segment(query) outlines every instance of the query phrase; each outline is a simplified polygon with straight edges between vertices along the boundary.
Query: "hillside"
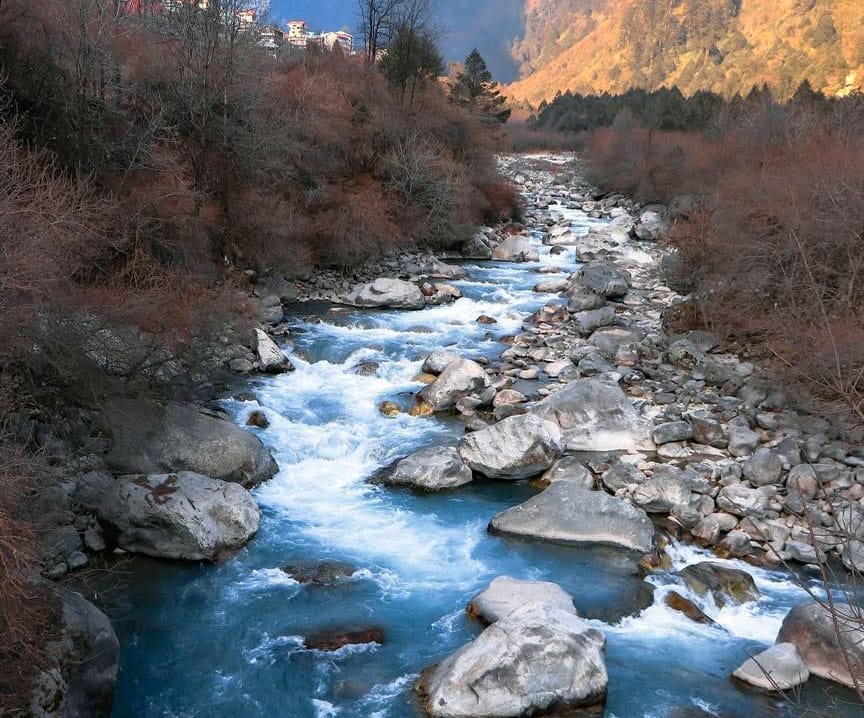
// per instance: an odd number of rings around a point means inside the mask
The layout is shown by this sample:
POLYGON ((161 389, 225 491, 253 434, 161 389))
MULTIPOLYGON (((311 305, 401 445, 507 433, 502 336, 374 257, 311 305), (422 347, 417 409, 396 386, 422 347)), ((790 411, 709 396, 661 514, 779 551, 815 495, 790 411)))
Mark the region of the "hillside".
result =
POLYGON ((859 0, 525 0, 525 33, 512 50, 522 69, 522 78, 508 87, 510 97, 537 103, 567 89, 585 93, 622 92, 632 87, 654 88, 677 85, 687 94, 703 88, 727 95, 746 92, 755 84, 767 83, 780 97, 789 96, 804 79, 827 94, 847 94, 864 86, 864 4, 859 0))

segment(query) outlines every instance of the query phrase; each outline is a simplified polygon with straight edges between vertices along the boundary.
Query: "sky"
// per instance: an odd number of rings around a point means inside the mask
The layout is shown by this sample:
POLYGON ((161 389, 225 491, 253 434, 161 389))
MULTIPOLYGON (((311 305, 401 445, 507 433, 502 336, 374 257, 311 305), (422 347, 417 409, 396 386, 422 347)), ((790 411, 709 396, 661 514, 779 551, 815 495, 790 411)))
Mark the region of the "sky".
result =
MULTIPOLYGON (((521 31, 521 15, 523 0, 436 0, 438 11, 437 21, 441 28, 441 46, 445 61, 462 61, 475 46, 480 49, 496 79, 506 83, 517 77, 517 67, 507 51, 521 31)), ((353 33, 356 27, 357 0, 272 0, 271 14, 279 23, 289 19, 304 19, 316 30, 342 29, 347 26, 353 33)))

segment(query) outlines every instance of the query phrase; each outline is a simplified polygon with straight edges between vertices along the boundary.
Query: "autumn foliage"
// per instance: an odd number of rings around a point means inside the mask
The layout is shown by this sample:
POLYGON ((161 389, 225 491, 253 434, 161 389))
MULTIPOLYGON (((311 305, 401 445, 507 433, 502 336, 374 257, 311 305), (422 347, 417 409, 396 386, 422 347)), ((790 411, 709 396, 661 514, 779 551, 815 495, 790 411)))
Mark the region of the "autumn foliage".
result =
POLYGON ((816 397, 843 403, 859 421, 864 421, 864 141, 864 102, 858 97, 832 101, 814 93, 781 106, 765 95, 717 118, 711 131, 700 133, 669 133, 644 131, 632 117, 593 134, 589 141, 590 175, 603 186, 629 192, 646 202, 662 202, 691 208, 676 221, 667 239, 683 262, 683 273, 694 290, 696 317, 705 326, 763 351, 794 379, 806 385, 816 397))

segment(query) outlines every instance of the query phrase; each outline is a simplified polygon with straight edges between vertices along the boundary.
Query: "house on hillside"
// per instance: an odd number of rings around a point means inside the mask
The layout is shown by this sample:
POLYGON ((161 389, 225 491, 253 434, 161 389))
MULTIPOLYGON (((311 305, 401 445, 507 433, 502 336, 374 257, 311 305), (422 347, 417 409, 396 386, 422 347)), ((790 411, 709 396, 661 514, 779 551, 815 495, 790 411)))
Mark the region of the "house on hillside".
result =
POLYGON ((323 44, 326 49, 332 51, 338 45, 344 54, 353 54, 354 46, 353 36, 349 33, 344 31, 332 31, 323 33, 322 38, 323 44))

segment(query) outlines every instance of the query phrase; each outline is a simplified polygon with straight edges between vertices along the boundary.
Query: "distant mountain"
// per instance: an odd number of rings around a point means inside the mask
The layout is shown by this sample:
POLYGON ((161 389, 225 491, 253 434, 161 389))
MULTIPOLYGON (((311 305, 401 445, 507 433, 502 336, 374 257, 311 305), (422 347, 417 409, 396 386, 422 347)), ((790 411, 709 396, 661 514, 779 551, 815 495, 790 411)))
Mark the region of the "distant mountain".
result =
POLYGON ((632 87, 651 89, 677 84, 686 94, 703 88, 729 95, 766 83, 780 96, 789 96, 805 78, 816 89, 831 94, 845 94, 864 87, 864 0, 524 0, 524 34, 513 46, 513 55, 521 67, 521 79, 508 87, 509 96, 536 103, 568 89, 585 93, 622 92, 632 87))

